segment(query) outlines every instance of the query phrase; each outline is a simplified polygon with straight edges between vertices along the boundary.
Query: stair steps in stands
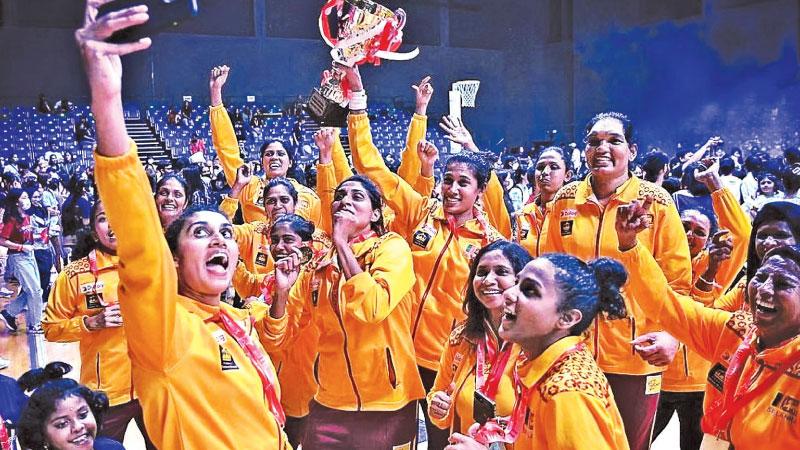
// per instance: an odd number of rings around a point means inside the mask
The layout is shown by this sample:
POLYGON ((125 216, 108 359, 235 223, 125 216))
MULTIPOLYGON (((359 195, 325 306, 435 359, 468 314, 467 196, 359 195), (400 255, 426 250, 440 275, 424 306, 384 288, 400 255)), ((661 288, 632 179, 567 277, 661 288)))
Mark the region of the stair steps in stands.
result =
POLYGON ((169 160, 170 157, 165 147, 143 119, 126 119, 125 121, 128 134, 137 144, 139 156, 143 161, 151 157, 157 161, 162 160, 169 160))

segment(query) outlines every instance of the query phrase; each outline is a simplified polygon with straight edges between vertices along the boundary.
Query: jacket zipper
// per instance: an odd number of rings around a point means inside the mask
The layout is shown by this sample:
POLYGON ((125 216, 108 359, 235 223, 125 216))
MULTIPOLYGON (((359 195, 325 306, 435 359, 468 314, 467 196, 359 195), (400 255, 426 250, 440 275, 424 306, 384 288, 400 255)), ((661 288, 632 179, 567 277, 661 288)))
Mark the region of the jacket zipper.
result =
POLYGON ((421 299, 418 312, 414 324, 412 334, 412 339, 415 338, 418 327, 427 297, 431 289, 433 281, 435 277, 442 258, 445 252, 446 252, 453 237, 453 233, 451 232, 435 262, 425 290, 421 299))
MULTIPOLYGON (((331 298, 331 303, 342 331, 344 339, 343 345, 344 355, 347 367, 348 376, 356 398, 357 406, 357 411, 361 411, 362 404, 361 403, 361 399, 354 377, 348 349, 348 338, 339 307, 338 303, 335 304, 332 296, 331 298)), ((336 292, 336 298, 338 302, 338 292, 336 292)), ((336 283, 336 289, 339 289, 338 283, 336 283)))
POLYGON ((684 344, 683 348, 684 366, 686 377, 688 379, 690 375, 689 372, 688 356, 688 352, 686 347, 684 344))
POLYGON ((96 355, 96 369, 97 385, 97 389, 101 389, 101 383, 100 362, 100 354, 99 351, 96 355))

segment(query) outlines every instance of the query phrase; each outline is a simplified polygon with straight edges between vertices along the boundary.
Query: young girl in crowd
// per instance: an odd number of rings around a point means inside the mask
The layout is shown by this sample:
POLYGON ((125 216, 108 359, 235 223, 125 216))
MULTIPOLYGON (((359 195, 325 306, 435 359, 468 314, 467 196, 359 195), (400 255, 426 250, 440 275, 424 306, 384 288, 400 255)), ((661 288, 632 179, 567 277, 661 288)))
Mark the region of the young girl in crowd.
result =
POLYGON ((127 341, 123 330, 117 290, 119 281, 116 237, 109 226, 102 202, 98 200, 93 206, 90 222, 91 231, 80 238, 73 252, 73 260, 59 275, 55 282, 51 298, 47 305, 43 326, 46 339, 52 342, 80 342, 81 368, 80 383, 93 389, 102 390, 108 397, 110 408, 105 415, 101 434, 122 442, 129 422, 135 420, 144 437, 148 449, 155 448, 149 440, 145 429, 142 411, 131 384, 131 363, 127 351, 127 341))
POLYGON ((449 429, 449 434, 456 432, 466 434, 472 424, 480 419, 474 417, 476 395, 482 395, 497 403, 496 413, 500 416, 510 416, 515 399, 512 370, 520 350, 506 343, 497 335, 505 307, 503 293, 515 284, 517 274, 531 259, 530 255, 516 243, 500 240, 483 247, 476 256, 471 269, 463 308, 467 318, 456 326, 444 348, 434 386, 428 394, 428 414, 433 424, 442 429, 449 429))
MULTIPOLYGON (((4 204, 3 226, 0 232, 0 244, 8 249, 6 267, 6 273, 17 279, 20 285, 20 292, 0 314, 8 330, 13 332, 17 330, 16 316, 25 310, 25 317, 28 333, 41 333, 42 306, 42 291, 36 262, 34 256, 33 238, 30 217, 26 212, 31 206, 28 194, 21 189, 10 189, 6 196, 4 204)), ((31 351, 31 368, 38 368, 34 351, 31 351)))
POLYGON ((669 285, 654 259, 637 237, 648 225, 646 206, 636 200, 619 211, 615 224, 623 264, 636 266, 645 276, 631 279, 628 288, 644 294, 635 298, 640 308, 649 316, 658 321, 691 349, 713 363, 708 377, 702 426, 705 434, 702 448, 719 449, 733 447, 740 449, 761 448, 768 436, 770 446, 777 448, 796 448, 800 443, 800 434, 795 421, 797 399, 800 395, 797 370, 800 359, 800 320, 797 313, 800 309, 800 246, 788 245, 772 248, 754 268, 748 267, 747 288, 748 311, 731 312, 708 308, 690 298, 675 292, 669 285))
POLYGON ((149 38, 131 44, 110 44, 101 41, 115 31, 146 22, 149 18, 143 5, 124 9, 117 13, 97 18, 96 4, 88 1, 84 27, 76 32, 92 94, 92 108, 96 120, 98 143, 95 161, 98 190, 106 208, 109 222, 116 235, 120 277, 119 300, 132 368, 133 381, 140 399, 147 430, 158 448, 246 448, 256 442, 266 448, 283 449, 289 447, 281 428, 284 418, 275 371, 258 340, 259 319, 246 310, 237 310, 220 302, 220 295, 229 286, 238 256, 232 226, 224 215, 207 210, 188 210, 171 224, 165 239, 155 205, 151 201, 150 183, 125 128, 122 110, 120 55, 144 49, 150 46, 149 38))
POLYGON ((762 207, 766 204, 774 201, 783 199, 784 195, 779 178, 770 173, 764 173, 758 177, 758 188, 756 197, 753 200, 746 202, 744 206, 745 210, 749 212, 750 216, 754 218, 762 207))
MULTIPOLYGON (((388 205, 396 213, 392 228, 407 241, 413 252, 414 259, 413 268, 415 277, 413 317, 411 327, 416 357, 422 379, 427 391, 432 388, 444 346, 455 323, 463 319, 463 287, 467 280, 470 264, 481 247, 501 238, 498 232, 489 224, 485 214, 476 207, 477 200, 486 187, 490 170, 474 157, 463 153, 450 158, 447 162, 442 180, 442 201, 424 197, 398 176, 390 171, 373 142, 366 109, 366 95, 357 68, 346 68, 347 79, 358 101, 351 101, 348 123, 349 140, 356 170, 374 182, 378 187, 388 205)), ((433 425, 429 422, 429 444, 434 448, 447 437, 434 434, 433 425)), ((435 148, 425 153, 432 154, 435 148)))
MULTIPOLYGON (((211 105, 209 117, 211 122, 213 144, 221 161, 228 184, 233 188, 238 169, 246 163, 241 159, 239 146, 233 126, 222 101, 222 89, 227 80, 230 69, 226 66, 219 66, 212 69, 209 82, 211 95, 211 105)), ((273 140, 263 143, 260 154, 265 177, 252 177, 241 193, 242 214, 246 223, 264 219, 264 187, 271 178, 286 177, 292 162, 291 155, 281 141, 273 140)), ((292 179, 289 179, 298 193, 296 213, 315 223, 320 221, 320 199, 314 191, 292 179)))
POLYGON ((364 177, 354 176, 340 184, 332 194, 323 184, 333 178, 332 165, 328 164, 329 173, 318 173, 317 181, 323 208, 323 227, 332 221, 331 236, 333 247, 327 264, 307 266, 300 271, 298 262, 299 252, 276 263, 275 299, 270 310, 270 328, 273 339, 270 349, 288 348, 297 332, 310 324, 319 329, 318 391, 310 408, 302 443, 303 449, 376 449, 413 448, 416 443, 418 400, 425 396, 416 366, 411 335, 412 287, 414 282, 411 251, 401 236, 384 230, 380 192, 364 177))
POLYGON ((97 436, 108 408, 109 402, 105 393, 99 390, 93 390, 70 379, 61 377, 72 369, 69 365, 61 362, 54 362, 41 369, 35 369, 22 375, 18 382, 26 391, 34 391, 21 414, 17 425, 19 442, 27 450, 71 450, 77 448, 91 450, 125 450, 121 443, 111 439, 97 436))
POLYGON ((531 203, 526 204, 522 210, 516 217, 516 231, 515 240, 519 243, 532 255, 538 255, 540 238, 542 234, 542 227, 547 208, 554 198, 559 189, 572 178, 571 162, 561 147, 548 147, 542 151, 535 165, 535 183, 538 194, 531 203))
POLYGON ((517 397, 510 416, 473 426, 468 435, 458 433, 451 436, 447 450, 486 449, 485 445, 494 442, 512 442, 515 450, 601 449, 628 450, 627 438, 613 392, 581 336, 599 313, 615 318, 625 317, 625 303, 619 292, 627 277, 625 270, 617 261, 603 258, 586 263, 572 256, 561 254, 548 254, 532 261, 517 275, 517 284, 505 292, 505 306, 499 333, 501 338, 520 345, 522 353, 512 370, 517 397))
MULTIPOLYGON (((566 185, 559 192, 547 212, 540 245, 540 253, 554 252, 571 254, 586 261, 599 256, 616 257, 618 252, 613 220, 619 207, 637 198, 654 197, 648 216, 653 224, 642 237, 672 286, 677 290, 689 294, 691 286, 691 262, 684 232, 676 209, 669 195, 660 187, 632 176, 628 169, 630 161, 636 157, 638 149, 633 140, 633 126, 625 115, 614 112, 598 114, 586 125, 585 154, 590 174, 583 180, 566 185)), ((591 343, 599 366, 605 373, 616 397, 625 399, 619 406, 631 450, 647 450, 650 445, 652 426, 657 408, 660 389, 661 373, 671 361, 678 347, 678 342, 666 333, 661 333, 659 324, 643 314, 629 298, 625 320, 613 320, 601 315, 591 329, 591 343)), ((641 275, 636 266, 626 266, 632 279, 641 275)), ((640 294, 634 290, 625 290, 626 297, 634 297, 640 294)))

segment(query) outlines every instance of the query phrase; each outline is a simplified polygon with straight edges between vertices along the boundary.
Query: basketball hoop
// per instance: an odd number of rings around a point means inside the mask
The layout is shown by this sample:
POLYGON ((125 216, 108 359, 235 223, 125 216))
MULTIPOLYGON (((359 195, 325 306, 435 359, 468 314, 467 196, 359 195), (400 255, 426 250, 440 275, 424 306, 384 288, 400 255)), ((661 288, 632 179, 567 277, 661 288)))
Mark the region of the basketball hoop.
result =
POLYGON ((461 96, 461 103, 463 107, 475 107, 475 103, 477 94, 480 84, 480 80, 461 80, 453 83, 452 88, 455 91, 459 92, 461 96))

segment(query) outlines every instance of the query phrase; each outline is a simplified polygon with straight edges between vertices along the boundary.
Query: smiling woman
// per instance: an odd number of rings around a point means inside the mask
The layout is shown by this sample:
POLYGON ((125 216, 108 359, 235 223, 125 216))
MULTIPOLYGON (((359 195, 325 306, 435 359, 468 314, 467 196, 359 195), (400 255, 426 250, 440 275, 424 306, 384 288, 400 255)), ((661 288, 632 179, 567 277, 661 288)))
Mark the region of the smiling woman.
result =
POLYGON ((156 184, 154 197, 159 216, 163 229, 166 230, 173 221, 178 218, 188 205, 188 184, 183 178, 175 174, 168 174, 161 178, 156 184))
MULTIPOLYGON (((691 349, 713 363, 708 378, 702 423, 705 436, 703 445, 709 448, 759 448, 767 435, 775 448, 797 448, 800 443, 800 431, 796 425, 797 401, 800 396, 800 385, 798 381, 798 364, 800 360, 800 246, 786 245, 770 249, 755 268, 748 267, 747 288, 748 311, 742 310, 731 312, 708 308, 690 298, 675 292, 669 285, 652 256, 636 238, 642 227, 640 218, 645 214, 640 205, 634 204, 618 215, 615 226, 619 239, 622 261, 638 268, 645 276, 632 278, 628 288, 644 294, 636 297, 637 304, 647 315, 660 323, 691 349)), ((751 245, 751 256, 757 249, 751 245)))
POLYGON ((274 369, 258 340, 258 318, 246 310, 237 310, 219 302, 220 295, 230 283, 239 254, 230 221, 221 213, 204 209, 191 209, 181 214, 170 226, 165 240, 157 208, 152 201, 148 178, 136 152, 136 146, 126 133, 121 98, 121 56, 150 46, 150 39, 143 39, 131 44, 110 44, 102 41, 115 31, 148 21, 146 6, 132 7, 98 18, 96 6, 105 2, 88 1, 84 27, 76 32, 92 94, 92 107, 97 126, 96 177, 99 194, 107 209, 108 220, 116 234, 120 281, 119 300, 132 368, 133 383, 142 406, 146 426, 157 448, 244 448, 258 441, 268 448, 282 449, 287 447, 286 438, 281 429, 285 417, 279 401, 280 394, 274 369))

